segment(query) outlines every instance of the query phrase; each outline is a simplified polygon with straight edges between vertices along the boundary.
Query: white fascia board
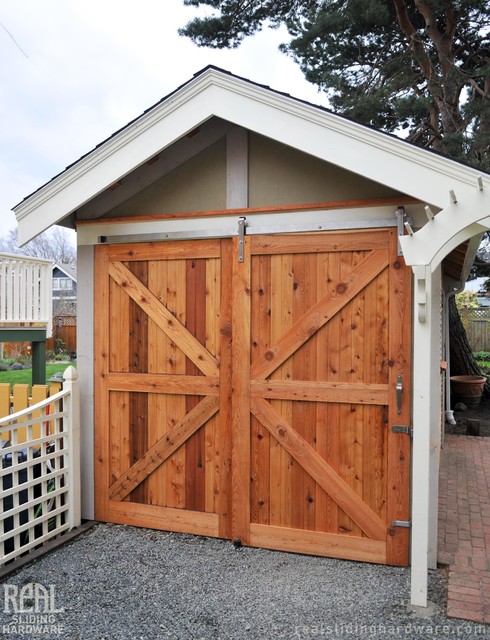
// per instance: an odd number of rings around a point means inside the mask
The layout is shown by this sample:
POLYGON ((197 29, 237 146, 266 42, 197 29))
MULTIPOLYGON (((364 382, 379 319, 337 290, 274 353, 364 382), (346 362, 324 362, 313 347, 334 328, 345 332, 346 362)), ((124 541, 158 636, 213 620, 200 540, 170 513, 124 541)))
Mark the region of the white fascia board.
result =
POLYGON ((441 208, 447 204, 450 189, 458 194, 475 184, 479 173, 471 169, 307 104, 211 68, 197 77, 90 153, 14 208, 18 223, 19 244, 23 244, 62 219, 209 118, 217 116, 410 195, 441 208))
POLYGON ((212 116, 205 93, 191 82, 179 92, 160 104, 90 153, 14 208, 18 224, 18 240, 21 246, 68 215, 184 135, 197 127, 212 116))
POLYGON ((233 119, 235 123, 300 150, 443 209, 450 201, 449 191, 454 190, 458 198, 465 192, 478 188, 478 178, 482 176, 484 186, 490 187, 490 176, 454 161, 320 109, 253 85, 243 86, 237 78, 226 78, 225 84, 213 83, 216 89, 222 88, 214 100, 217 110, 216 114, 225 119, 233 119))

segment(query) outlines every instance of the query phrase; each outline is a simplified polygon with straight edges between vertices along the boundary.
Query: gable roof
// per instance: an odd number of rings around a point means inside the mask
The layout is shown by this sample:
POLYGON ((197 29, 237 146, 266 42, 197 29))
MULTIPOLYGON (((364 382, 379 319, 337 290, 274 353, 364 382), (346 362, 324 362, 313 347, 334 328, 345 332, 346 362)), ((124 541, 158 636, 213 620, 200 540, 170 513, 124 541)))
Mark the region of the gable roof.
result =
POLYGON ((55 263, 53 266, 53 271, 56 269, 63 273, 66 277, 71 279, 73 282, 77 282, 77 269, 76 264, 72 263, 55 263))
MULTIPOLYGON (((18 223, 19 244, 23 244, 69 215, 99 194, 209 119, 216 117, 275 140, 440 208, 447 206, 451 189, 459 194, 473 191, 481 172, 383 133, 334 114, 325 109, 273 90, 212 66, 208 66, 149 109, 14 207, 18 223)), ((485 186, 490 186, 490 176, 484 175, 485 186)))

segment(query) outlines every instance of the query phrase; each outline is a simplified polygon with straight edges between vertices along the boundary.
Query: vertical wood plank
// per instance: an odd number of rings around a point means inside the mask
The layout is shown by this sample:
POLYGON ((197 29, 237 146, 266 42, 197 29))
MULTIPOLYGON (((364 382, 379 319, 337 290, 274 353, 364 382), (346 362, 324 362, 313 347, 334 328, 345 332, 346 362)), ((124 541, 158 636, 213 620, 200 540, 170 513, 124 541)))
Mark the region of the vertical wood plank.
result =
MULTIPOLYGON (((167 433, 167 395, 160 393, 151 393, 148 399, 148 444, 149 448, 167 433)), ((148 373, 166 373, 167 359, 167 349, 168 339, 151 319, 148 325, 148 373)), ((162 304, 166 305, 167 289, 167 260, 151 260, 148 264, 148 288, 162 304)), ((166 464, 161 464, 151 475, 148 481, 148 500, 150 504, 165 506, 166 502, 166 464)))
MULTIPOLYGON (((328 417, 329 403, 317 403, 316 410, 316 437, 315 448, 320 456, 327 461, 329 456, 328 443, 328 431, 332 428, 328 417)), ((316 380, 323 381, 328 380, 329 349, 328 340, 328 325, 323 327, 317 334, 315 344, 316 380)), ((314 530, 325 532, 330 531, 329 515, 331 511, 331 507, 329 498, 325 491, 317 484, 315 490, 315 517, 314 530)), ((324 297, 327 292, 329 275, 328 268, 329 263, 328 254, 320 252, 317 256, 316 300, 324 297)))
MULTIPOLYGON (((293 323, 293 296, 294 280, 293 255, 285 253, 271 256, 270 269, 270 339, 272 344, 278 340, 293 323)), ((269 442, 270 446, 270 524, 282 526, 291 526, 292 512, 294 502, 292 498, 292 475, 294 463, 290 455, 274 437, 270 436, 269 442)), ((291 357, 280 366, 271 376, 273 380, 287 380, 293 378, 293 358, 291 357)), ((292 420, 292 402, 285 400, 275 400, 270 403, 290 424, 292 420)))
MULTIPOLYGON (((341 404, 339 408, 340 416, 339 443, 339 474, 348 484, 352 485, 354 472, 353 451, 353 442, 354 438, 353 425, 352 405, 341 404)), ((352 303, 347 303, 340 312, 340 381, 350 382, 352 377, 352 303)), ((360 528, 341 510, 339 510, 339 532, 359 536, 363 535, 360 528)), ((351 251, 340 253, 340 279, 341 281, 351 272, 353 256, 351 251)))
POLYGON ((130 368, 130 353, 129 349, 130 345, 129 338, 131 330, 130 323, 130 299, 124 290, 114 281, 110 281, 109 286, 109 309, 105 311, 109 317, 109 324, 110 342, 108 346, 109 350, 109 370, 115 372, 129 372, 130 368))
MULTIPOLYGON (((391 433, 391 425, 396 424, 410 424, 411 414, 411 316, 411 270, 407 268, 402 257, 397 256, 397 239, 395 231, 390 231, 389 299, 390 303, 389 312, 390 334, 389 361, 388 471, 387 519, 389 528, 393 520, 409 520, 410 502, 410 440, 407 435, 391 433), (397 409, 396 388, 398 374, 402 374, 403 388, 403 399, 400 414, 397 409)), ((408 563, 408 548, 409 530, 397 527, 389 530, 393 535, 387 535, 387 563, 404 566, 408 563)))
MULTIPOLYGON (((279 286, 280 296, 273 303, 271 309, 272 318, 271 327, 272 342, 278 340, 292 325, 294 321, 293 294, 296 279, 294 269, 294 255, 282 254, 280 258, 279 286)), ((296 466, 292 457, 285 448, 280 445, 280 479, 279 502, 280 522, 281 526, 292 526, 293 496, 293 470, 296 466)), ((293 368, 294 358, 292 357, 283 363, 277 372, 276 377, 283 380, 289 380, 293 378, 293 368)), ((293 420, 293 402, 285 400, 279 401, 281 415, 291 424, 293 420)), ((270 278, 274 279, 274 273, 270 278)))
MULTIPOLYGON (((376 319, 377 317, 375 344, 375 360, 376 382, 388 384, 389 380, 389 353, 390 327, 389 304, 389 269, 376 280, 376 319)), ((379 515, 384 520, 387 516, 387 491, 388 475, 387 454, 390 425, 388 421, 389 417, 388 405, 379 408, 378 414, 376 438, 376 449, 381 457, 377 467, 379 478, 375 488, 375 503, 380 505, 379 515)))
MULTIPOLYGON (((186 324, 186 311, 185 307, 186 297, 186 260, 173 260, 168 262, 167 297, 167 308, 181 323, 186 324)), ((185 508, 185 447, 181 447, 170 458, 166 464, 167 468, 167 483, 166 487, 167 507, 185 508)), ((185 397, 173 395, 167 397, 167 430, 171 430, 181 419, 185 414, 185 397)), ((186 357, 180 349, 173 342, 169 341, 167 355, 167 372, 173 374, 186 374, 186 357)))
POLYGON ((233 342, 232 351, 234 365, 232 375, 232 493, 233 497, 232 526, 232 537, 248 545, 250 540, 250 342, 251 268, 250 239, 247 235, 244 239, 243 262, 238 262, 238 238, 233 238, 233 289, 232 294, 233 332, 233 342))
POLYGON ((233 252, 232 240, 221 240, 221 305, 220 328, 220 408, 218 416, 217 447, 219 479, 218 490, 218 524, 220 537, 232 538, 232 492, 231 488, 232 480, 232 380, 232 339, 233 335, 232 330, 233 252))
MULTIPOLYGON (((311 308, 317 301, 317 279, 318 275, 317 254, 312 253, 305 256, 305 292, 304 299, 305 311, 311 308)), ((304 478, 304 515, 303 528, 315 531, 316 511, 317 507, 316 500, 316 484, 306 472, 304 478)), ((317 403, 304 402, 304 436, 307 443, 315 449, 317 441, 317 403)), ((316 380, 317 364, 316 358, 317 352, 318 332, 304 345, 305 356, 304 365, 304 380, 316 380)))
MULTIPOLYGON (((269 348, 271 341, 271 256, 260 255, 252 257, 252 277, 251 344, 251 359, 252 365, 269 348)), ((270 524, 270 434, 259 421, 252 417, 251 454, 251 521, 260 524, 270 524)))
MULTIPOLYGON (((341 382, 340 341, 340 335, 341 317, 338 313, 328 324, 326 328, 327 334, 327 348, 326 379, 331 382, 341 382)), ((339 472, 340 446, 340 432, 341 426, 340 407, 339 403, 329 403, 326 417, 327 423, 326 446, 327 455, 326 461, 335 471, 339 472)), ((326 283, 327 290, 331 290, 340 279, 341 275, 341 254, 332 252, 328 256, 326 283)), ((340 533, 340 509, 332 498, 328 495, 326 517, 327 531, 333 533, 340 533)))
MULTIPOLYGON (((294 462, 292 466, 291 517, 289 525, 297 529, 304 529, 307 512, 308 491, 307 487, 308 481, 307 475, 300 465, 294 462)), ((308 287, 307 280, 308 276, 305 263, 306 258, 305 254, 295 254, 292 259, 294 276, 292 302, 292 308, 293 324, 307 311, 306 292, 308 287)), ((290 422, 296 432, 305 438, 306 422, 306 402, 293 402, 290 422)), ((307 364, 306 345, 302 345, 294 354, 292 360, 292 380, 305 380, 307 364)), ((286 327, 281 330, 285 332, 286 327)))
MULTIPOLYGON (((129 305, 130 311, 129 354, 130 358, 129 369, 131 373, 148 373, 148 327, 149 319, 147 314, 131 299, 129 305)), ((130 433, 131 463, 134 464, 148 449, 148 393, 130 393, 130 433)), ((135 276, 146 286, 148 285, 148 261, 138 261, 129 263, 128 267, 135 276)), ((147 504, 148 499, 148 484, 145 480, 131 492, 131 501, 147 504)))
POLYGON ((94 308, 95 312, 94 325, 94 387, 96 391, 94 401, 94 423, 95 439, 94 450, 95 460, 94 464, 95 484, 95 519, 103 521, 108 521, 110 470, 110 459, 108 425, 110 425, 110 407, 108 393, 107 377, 109 369, 110 342, 111 338, 109 330, 109 246, 95 246, 94 267, 94 308))
MULTIPOLYGON (((145 454, 148 449, 148 393, 130 392, 129 397, 130 453, 131 465, 136 462, 145 454)), ((148 480, 146 479, 131 492, 131 501, 146 504, 148 503, 148 480)))
MULTIPOLYGON (((144 310, 131 299, 129 303, 130 307, 130 325, 129 329, 130 351, 130 356, 129 371, 135 373, 148 373, 148 325, 149 319, 144 310)), ((128 267, 143 285, 148 286, 148 261, 138 261, 129 263, 128 267)))
MULTIPOLYGON (((285 313, 291 312, 288 306, 282 309, 282 267, 283 263, 281 255, 272 255, 270 265, 270 339, 271 345, 281 335, 282 321, 281 310, 285 313)), ((282 461, 282 448, 278 441, 271 435, 269 440, 270 450, 270 475, 269 486, 270 508, 270 524, 279 526, 283 523, 281 508, 282 461)), ((272 379, 281 379, 282 368, 280 367, 271 375, 272 379)), ((281 411, 283 407, 281 401, 274 401, 270 403, 275 409, 281 411)))
MULTIPOLYGON (((107 401, 110 408, 109 415, 109 435, 110 467, 110 484, 116 481, 131 465, 130 436, 130 394, 127 392, 117 392, 113 391, 108 393, 107 401)), ((124 500, 129 501, 131 496, 127 496, 124 500)))
MULTIPOLYGON (((187 260, 186 275, 186 327, 191 334, 198 339, 201 344, 206 345, 206 261, 202 259, 187 260)), ((205 476, 204 451, 205 445, 204 428, 200 428, 186 443, 185 448, 186 455, 185 478, 185 500, 186 508, 197 511, 205 511, 205 476)), ((185 396, 185 412, 189 413, 199 402, 200 398, 196 396, 185 396)), ((191 375, 200 375, 200 371, 187 357, 186 362, 186 374, 191 375)))
MULTIPOLYGON (((351 333, 352 337, 351 344, 351 382, 364 382, 367 367, 365 361, 365 349, 366 339, 364 322, 365 318, 365 290, 362 290, 352 301, 351 333)), ((351 485, 358 495, 363 496, 364 486, 366 479, 363 474, 363 467, 364 453, 368 458, 371 454, 365 452, 363 439, 364 431, 363 427, 366 417, 366 409, 361 405, 351 405, 351 411, 353 420, 352 429, 352 470, 351 477, 352 481, 351 485)), ((353 252, 352 264, 354 268, 366 256, 366 252, 353 252)))
MULTIPOLYGON (((220 305, 221 301, 220 272, 220 261, 216 259, 206 259, 205 304, 205 325, 206 329, 205 338, 205 345, 209 352, 215 356, 220 361, 220 305)), ((218 513, 219 478, 219 455, 216 438, 219 431, 220 414, 213 417, 203 428, 204 438, 204 510, 207 512, 218 513)))

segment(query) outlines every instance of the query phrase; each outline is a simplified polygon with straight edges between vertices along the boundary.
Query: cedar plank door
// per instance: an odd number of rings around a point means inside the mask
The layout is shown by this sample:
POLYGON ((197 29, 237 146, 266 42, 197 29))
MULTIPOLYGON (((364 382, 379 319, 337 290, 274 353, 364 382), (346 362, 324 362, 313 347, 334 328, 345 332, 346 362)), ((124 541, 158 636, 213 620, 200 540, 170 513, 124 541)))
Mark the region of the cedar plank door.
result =
POLYGON ((99 246, 96 250, 96 324, 95 339, 96 517, 101 520, 239 540, 242 544, 333 557, 401 565, 408 564, 408 529, 391 526, 394 520, 409 520, 410 441, 407 435, 391 432, 392 424, 410 424, 411 274, 397 254, 397 238, 395 230, 376 230, 244 237, 243 262, 238 261, 238 239, 199 240, 149 244, 99 246), (400 374, 403 381, 402 405, 398 404, 395 387, 400 374))

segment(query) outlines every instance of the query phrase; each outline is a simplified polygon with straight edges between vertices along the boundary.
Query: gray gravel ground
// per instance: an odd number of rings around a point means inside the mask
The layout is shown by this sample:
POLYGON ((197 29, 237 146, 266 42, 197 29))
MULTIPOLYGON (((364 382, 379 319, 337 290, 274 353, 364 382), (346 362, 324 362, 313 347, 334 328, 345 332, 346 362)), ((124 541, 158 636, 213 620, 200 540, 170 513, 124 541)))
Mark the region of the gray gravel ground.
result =
POLYGON ((410 580, 410 570, 248 548, 237 549, 227 541, 113 525, 99 524, 73 542, 47 555, 4 580, 3 591, 31 583, 40 583, 55 594, 55 608, 63 610, 51 614, 46 622, 42 620, 37 632, 28 626, 30 621, 13 612, 13 600, 9 604, 9 612, 5 612, 5 598, 0 596, 0 638, 115 639, 185 639, 261 639, 292 638, 341 640, 356 638, 490 638, 490 626, 449 619, 445 616, 446 578, 444 570, 430 573, 430 598, 436 605, 431 617, 420 618, 407 610, 410 580))

